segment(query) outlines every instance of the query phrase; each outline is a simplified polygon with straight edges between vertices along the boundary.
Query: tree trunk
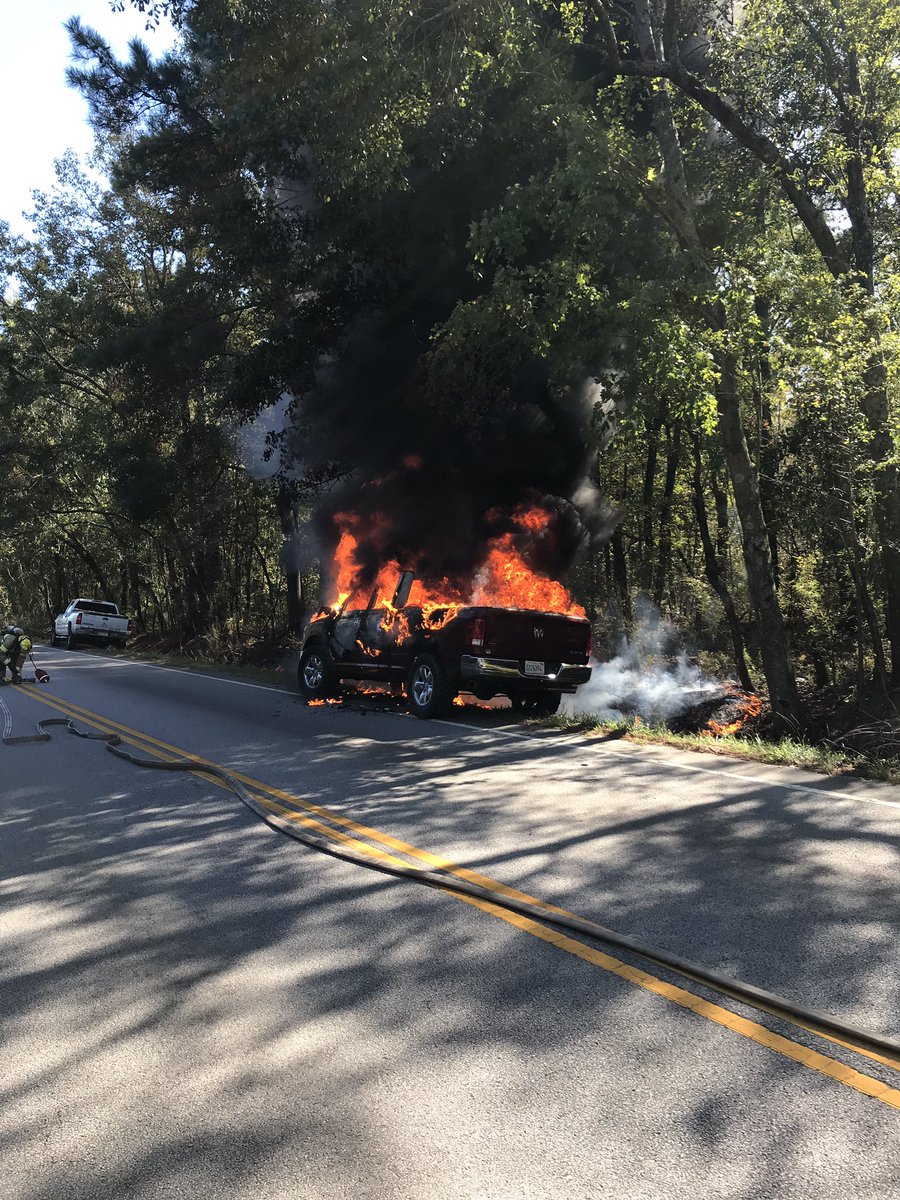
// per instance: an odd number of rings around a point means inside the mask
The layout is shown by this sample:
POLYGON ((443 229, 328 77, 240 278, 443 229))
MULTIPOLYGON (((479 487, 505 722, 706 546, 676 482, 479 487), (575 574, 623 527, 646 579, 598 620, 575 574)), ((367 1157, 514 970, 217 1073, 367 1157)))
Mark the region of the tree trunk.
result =
POLYGON ((773 419, 769 393, 772 382, 772 369, 769 357, 768 344, 771 304, 767 296, 757 295, 754 300, 754 308, 762 330, 762 343, 756 347, 754 354, 754 397, 757 414, 757 437, 756 462, 760 485, 760 499, 767 526, 775 587, 779 586, 778 537, 777 532, 778 522, 776 488, 779 466, 779 450, 773 427, 773 419))
POLYGON ((887 387, 887 371, 880 353, 872 361, 865 375, 866 389, 863 406, 870 434, 869 456, 874 468, 874 516, 879 539, 886 598, 886 615, 885 630, 890 647, 891 661, 891 683, 900 683, 900 472, 896 460, 894 441, 890 428, 890 402, 887 387))
POLYGON ((297 555, 296 538, 299 529, 297 501, 287 486, 280 486, 276 494, 276 505, 281 530, 285 540, 282 550, 282 561, 285 577, 288 631, 300 635, 304 629, 306 615, 300 567, 297 555))
POLYGON ((729 531, 728 498, 726 490, 721 485, 719 479, 720 464, 717 462, 712 468, 709 481, 716 512, 716 554, 718 562, 725 563, 728 555, 729 531))
POLYGON ((642 502, 638 564, 638 586, 648 591, 650 590, 653 565, 654 489, 657 465, 659 439, 662 426, 662 415, 658 411, 652 420, 648 419, 645 423, 647 449, 643 475, 642 502))
POLYGON ((868 582, 866 564, 860 542, 857 524, 853 468, 849 467, 843 479, 836 481, 835 490, 840 490, 843 498, 843 510, 836 515, 835 524, 847 556, 856 597, 856 606, 860 626, 857 631, 858 646, 862 646, 863 636, 862 623, 867 628, 875 665, 875 679, 882 691, 888 693, 888 672, 883 649, 880 624, 868 582))
POLYGON ((130 590, 133 606, 133 616, 139 628, 143 628, 144 624, 144 615, 139 573, 136 562, 129 561, 128 567, 130 582, 130 590))
POLYGON ((718 596, 723 606, 732 642, 735 664, 742 687, 747 691, 752 691, 753 686, 747 665, 743 634, 731 594, 721 570, 709 527, 702 478, 702 461, 700 439, 694 436, 693 504, 704 557, 705 574, 710 585, 718 596))
POLYGON ((621 612, 625 621, 630 623, 632 614, 630 600, 627 561, 625 547, 621 529, 617 529, 612 536, 611 542, 613 565, 613 575, 615 590, 621 612))
POLYGON ((657 608, 661 608, 669 571, 672 545, 671 530, 671 511, 681 452, 681 430, 680 423, 666 426, 667 447, 666 456, 666 472, 658 519, 658 549, 656 569, 653 588, 653 601, 657 608))
POLYGON ((868 631, 869 638, 873 651, 875 666, 874 678, 881 690, 887 694, 888 687, 886 663, 881 642, 881 631, 877 614, 866 579, 864 566, 859 549, 859 545, 854 535, 852 545, 847 547, 850 553, 850 569, 856 593, 858 617, 862 624, 857 633, 857 639, 860 646, 863 641, 863 624, 868 631))
POLYGON ((741 525, 743 551, 749 592, 757 623, 760 654, 769 690, 773 715, 782 728, 795 728, 802 723, 802 712, 791 662, 787 636, 774 582, 767 530, 760 500, 758 483, 744 434, 740 413, 736 364, 732 355, 724 351, 718 358, 720 375, 715 389, 721 438, 741 525))
POLYGON ((184 560, 184 566, 187 588, 187 607, 185 625, 185 632, 192 636, 199 636, 208 633, 212 623, 213 594, 218 579, 220 560, 217 546, 212 543, 195 548, 187 553, 184 560))
POLYGON ((67 597, 68 590, 62 562, 58 554, 54 554, 53 559, 54 566, 53 579, 53 588, 54 616, 63 612, 71 597, 67 597))

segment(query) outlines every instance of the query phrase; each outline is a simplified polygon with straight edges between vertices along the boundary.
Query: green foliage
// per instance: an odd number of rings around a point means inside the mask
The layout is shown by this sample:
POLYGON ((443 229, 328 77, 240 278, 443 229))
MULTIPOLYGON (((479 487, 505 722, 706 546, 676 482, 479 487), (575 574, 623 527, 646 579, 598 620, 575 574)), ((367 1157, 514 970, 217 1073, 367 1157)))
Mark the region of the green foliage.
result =
MULTIPOLYGON (((306 508, 319 488, 355 468, 336 448, 330 461, 297 463, 270 482, 245 476, 230 434, 288 392, 300 397, 359 324, 386 310, 422 319, 421 398, 449 426, 474 430, 503 411, 517 364, 539 360, 559 393, 597 379, 596 479, 621 515, 616 541, 577 561, 571 581, 599 624, 615 624, 640 589, 651 592, 699 643, 730 654, 735 623, 753 663, 765 634, 750 604, 739 519, 725 466, 717 402, 724 355, 736 362, 734 384, 796 661, 842 683, 872 672, 887 611, 882 480, 898 457, 896 181, 900 106, 898 5, 855 0, 791 0, 747 4, 738 23, 714 22, 709 50, 691 64, 789 163, 791 180, 826 218, 840 256, 854 269, 836 275, 771 165, 747 153, 682 89, 613 70, 595 5, 514 0, 388 0, 135 3, 151 20, 169 12, 182 36, 173 53, 154 63, 138 44, 121 64, 94 34, 73 22, 74 81, 87 95, 110 188, 93 185, 66 159, 56 194, 38 201, 34 240, 1 246, 11 277, 0 324, 0 387, 6 512, 34 549, 26 563, 0 549, 0 604, 45 616, 72 592, 100 587, 139 607, 146 626, 188 633, 205 626, 263 629, 286 619, 279 555, 287 509, 306 508), (690 248, 660 135, 658 99, 666 98, 683 161, 689 221, 700 245, 690 248), (871 406, 873 363, 886 371, 890 449, 878 444, 871 406)), ((613 8, 613 34, 635 62, 636 31, 625 9, 613 8)), ((675 5, 677 39, 694 36, 692 9, 675 5)))

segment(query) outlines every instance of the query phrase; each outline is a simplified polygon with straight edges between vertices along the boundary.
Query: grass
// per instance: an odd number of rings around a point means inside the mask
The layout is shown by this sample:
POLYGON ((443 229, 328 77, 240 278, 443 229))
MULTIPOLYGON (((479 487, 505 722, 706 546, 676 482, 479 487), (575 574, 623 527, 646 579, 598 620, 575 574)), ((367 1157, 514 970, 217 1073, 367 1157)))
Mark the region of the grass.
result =
POLYGON ((623 721, 601 721, 589 714, 554 715, 530 723, 536 726, 584 733, 587 737, 619 737, 638 744, 668 745, 678 749, 732 757, 768 764, 794 766, 830 775, 853 774, 864 778, 900 784, 900 759, 878 759, 787 738, 776 741, 754 736, 690 734, 674 733, 663 725, 648 724, 638 717, 623 721))

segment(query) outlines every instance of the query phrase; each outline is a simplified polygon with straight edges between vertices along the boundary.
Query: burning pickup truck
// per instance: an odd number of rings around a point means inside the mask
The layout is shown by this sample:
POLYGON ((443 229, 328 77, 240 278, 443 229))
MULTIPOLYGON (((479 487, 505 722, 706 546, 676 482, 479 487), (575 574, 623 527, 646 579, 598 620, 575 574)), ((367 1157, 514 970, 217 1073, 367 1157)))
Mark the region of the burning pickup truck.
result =
POLYGON ((404 571, 391 603, 379 602, 377 588, 366 607, 349 609, 342 605, 317 614, 306 629, 298 671, 299 690, 311 702, 335 697, 343 680, 382 682, 405 692, 411 712, 422 719, 443 716, 461 691, 485 700, 505 694, 518 710, 540 716, 557 712, 563 693, 571 693, 590 678, 591 631, 585 617, 526 609, 478 605, 409 603, 415 576, 404 571))

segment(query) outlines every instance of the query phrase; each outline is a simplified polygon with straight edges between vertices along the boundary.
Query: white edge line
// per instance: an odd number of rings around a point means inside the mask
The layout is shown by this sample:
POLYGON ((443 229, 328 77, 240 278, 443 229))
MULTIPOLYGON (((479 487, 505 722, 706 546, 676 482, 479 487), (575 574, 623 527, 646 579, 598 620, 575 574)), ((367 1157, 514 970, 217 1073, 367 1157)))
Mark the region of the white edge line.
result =
MULTIPOLYGON (((776 787, 789 791, 796 791, 825 796, 831 800, 858 801, 888 806, 894 808, 900 808, 900 801, 885 800, 872 796, 828 790, 802 784, 788 783, 751 776, 743 773, 711 768, 666 758, 665 762, 683 770, 713 775, 723 775, 729 779, 735 779, 768 787, 776 787)), ((638 754, 624 753, 605 748, 602 752, 618 758, 634 760, 638 754)), ((741 761, 736 758, 728 761, 741 761)), ((723 754, 722 758, 729 758, 723 754)))
MULTIPOLYGON (((797 791, 826 797, 831 800, 866 802, 893 808, 900 808, 900 801, 892 801, 870 796, 823 789, 808 785, 784 782, 752 776, 722 767, 713 768, 692 763, 683 762, 667 756, 663 761, 679 769, 748 782, 765 787, 774 787, 789 791, 797 791)), ((632 752, 623 752, 605 747, 592 746, 589 740, 572 737, 555 739, 551 744, 581 749, 585 752, 597 752, 628 761, 641 760, 642 751, 649 747, 641 747, 632 752)), ((498 729, 493 729, 435 719, 431 724, 439 724, 454 729, 464 728, 491 735, 537 742, 533 735, 498 729)), ((674 750, 676 754, 688 754, 690 751, 680 751, 672 747, 659 747, 665 750, 674 750)), ((719 757, 729 762, 741 761, 724 755, 719 757)), ((652 757, 643 762, 652 761, 652 757)))
POLYGON ((154 663, 122 657, 113 660, 107 659, 100 659, 96 656, 90 656, 92 660, 102 662, 103 666, 118 667, 124 665, 133 665, 178 674, 182 676, 187 675, 207 681, 211 680, 228 684, 272 692, 280 695, 299 699, 299 696, 288 689, 227 678, 192 670, 188 668, 173 668, 154 663))
MULTIPOLYGON (((797 791, 826 797, 832 800, 865 802, 900 809, 900 801, 890 801, 871 796, 831 791, 808 785, 769 780, 719 768, 711 768, 666 757, 665 762, 681 770, 720 776, 725 773, 728 778, 789 791, 797 791)), ((112 660, 100 660, 107 666, 116 666, 125 663, 177 674, 270 692, 296 699, 300 698, 286 688, 277 688, 194 671, 188 668, 173 668, 123 657, 112 660)), ((443 726, 454 730, 467 729, 490 736, 518 739, 537 744, 541 744, 533 735, 498 729, 493 729, 437 719, 429 724, 443 726)), ((552 744, 576 747, 586 751, 595 750, 587 739, 579 740, 574 737, 566 740, 554 739, 552 744)), ((609 756, 630 760, 639 759, 642 752, 624 753, 605 747, 600 751, 609 756)), ((390 716, 405 716, 405 714, 386 712, 390 716)), ((686 751, 676 752, 682 754, 690 753, 686 751)))

